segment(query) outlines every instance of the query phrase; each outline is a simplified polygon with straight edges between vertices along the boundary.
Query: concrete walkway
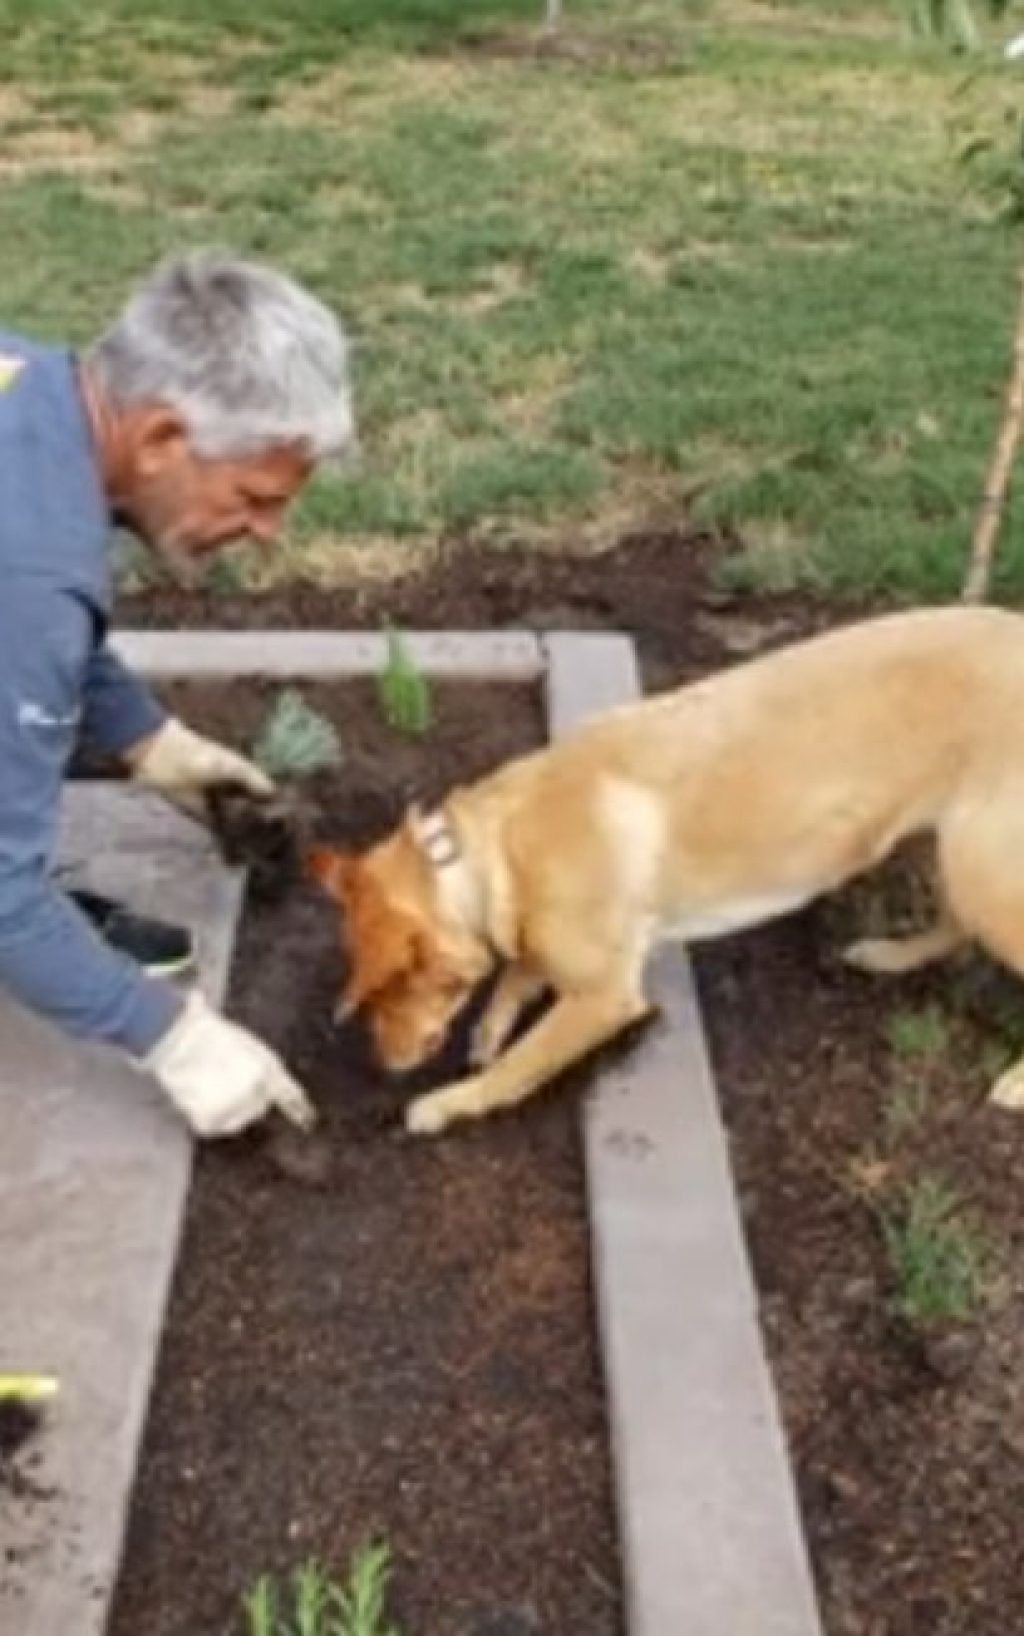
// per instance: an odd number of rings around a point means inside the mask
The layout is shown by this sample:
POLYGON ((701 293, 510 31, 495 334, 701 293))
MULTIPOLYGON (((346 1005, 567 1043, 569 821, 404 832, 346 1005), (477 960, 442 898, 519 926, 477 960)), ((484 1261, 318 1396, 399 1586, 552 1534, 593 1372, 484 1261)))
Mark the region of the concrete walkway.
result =
MULTIPOLYGON (((14 1498, 0 1489, 0 1636, 101 1636, 116 1572, 153 1367, 178 1240, 191 1163, 191 1142, 150 1083, 112 1053, 75 1045, 7 1002, 0 1006, 0 1368, 44 1369, 60 1375, 61 1392, 39 1440, 33 1475, 41 1496, 14 1498)), ((73 883, 113 891, 134 907, 188 923, 199 936, 202 984, 214 1000, 223 993, 240 903, 241 881, 222 867, 201 830, 154 798, 111 785, 76 785, 67 790, 60 860, 77 865, 73 883)))

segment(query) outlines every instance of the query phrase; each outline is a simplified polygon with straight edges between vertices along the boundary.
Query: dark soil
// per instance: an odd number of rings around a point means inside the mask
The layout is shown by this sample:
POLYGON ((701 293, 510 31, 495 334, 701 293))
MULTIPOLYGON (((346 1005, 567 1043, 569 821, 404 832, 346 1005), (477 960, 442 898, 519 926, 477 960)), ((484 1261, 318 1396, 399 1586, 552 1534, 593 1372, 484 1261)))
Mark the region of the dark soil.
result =
POLYGON ((12 1399, 0 1401, 0 1582, 4 1577, 4 1570, 20 1563, 22 1569, 38 1548, 34 1541, 27 1541, 9 1527, 10 1520, 44 1508, 43 1515, 49 1524, 49 1509, 59 1497, 57 1491, 43 1476, 43 1440, 44 1414, 37 1406, 12 1399))
MULTIPOLYGON (((617 1636, 621 1620, 603 1395, 591 1313, 581 1165, 573 1097, 551 1096, 530 1120, 493 1121, 458 1142, 418 1143, 400 1134, 399 1109, 410 1090, 434 1081, 438 1068, 396 1085, 381 1079, 357 1030, 334 1031, 329 1017, 343 968, 335 912, 315 888, 294 884, 286 894, 250 901, 236 962, 230 1009, 283 1052, 321 1107, 323 1127, 312 1146, 280 1129, 200 1154, 112 1629, 115 1636, 218 1636, 236 1629, 239 1593, 261 1573, 317 1556, 342 1575, 360 1542, 386 1538, 396 1555, 394 1619, 408 1636, 480 1636, 499 1629, 617 1636)), ((435 729, 427 740, 399 739, 382 727, 369 684, 303 688, 309 702, 333 716, 345 750, 342 768, 316 780, 317 832, 354 841, 391 822, 411 786, 425 798, 539 741, 544 721, 532 688, 438 688, 435 729)), ((176 687, 170 699, 193 722, 248 745, 270 701, 270 688, 176 687)), ((458 1071, 458 1045, 445 1067, 458 1071)))
MULTIPOLYGON (((247 927, 237 995, 242 1012, 280 1041, 306 1074, 329 1071, 338 1186, 325 1191, 281 1180, 264 1149, 204 1154, 115 1636, 205 1636, 223 1615, 210 1568, 206 1622, 142 1619, 142 1607, 174 1607, 207 1539, 223 1585, 319 1546, 336 1560, 352 1546, 351 1514, 396 1542, 409 1636, 470 1635, 490 1617, 536 1602, 545 1636, 596 1636, 619 1627, 617 1593, 601 1589, 614 1563, 600 1401, 589 1335, 578 1163, 571 1135, 574 1086, 481 1129, 421 1149, 392 1134, 393 1093, 361 1079, 325 1026, 334 970, 321 906, 303 896, 292 903, 301 972, 283 989, 272 925, 255 912, 247 927), (260 1493, 235 1507, 254 1455, 262 1467, 260 1493), (289 1338, 292 1311, 310 1315, 310 1339, 297 1347, 289 1338), (277 1283, 274 1269, 293 1252, 303 1281, 277 1283), (385 1272, 377 1247, 387 1239, 397 1253, 385 1272), (340 1431, 344 1456, 325 1453, 340 1431)), ((793 1455, 829 1636, 1007 1636, 1024 1619, 1024 1370, 1024 1126, 984 1103, 985 1088, 1011 1040, 1021 1045, 1019 990, 975 957, 925 976, 879 983, 841 968, 835 951, 865 921, 920 913, 915 871, 900 866, 792 920, 700 950, 696 965, 761 1297, 762 1318, 793 1455), (985 1303, 959 1323, 912 1327, 899 1317, 879 1222, 926 1176, 951 1183, 988 1246, 985 1303)), ((719 592, 714 571, 729 541, 669 534, 629 540, 603 559, 451 549, 439 569, 397 585, 320 596, 311 589, 248 600, 152 598, 122 611, 126 623, 374 626, 386 615, 407 627, 614 626, 636 634, 649 689, 690 677, 862 611, 719 592)), ((386 808, 396 793, 384 763, 364 768, 386 808)), ((469 748, 460 734, 445 774, 465 776, 469 748)))
POLYGON ((27 1445, 39 1429, 40 1417, 35 1408, 15 1400, 0 1402, 0 1488, 17 1494, 29 1486, 22 1463, 27 1445))

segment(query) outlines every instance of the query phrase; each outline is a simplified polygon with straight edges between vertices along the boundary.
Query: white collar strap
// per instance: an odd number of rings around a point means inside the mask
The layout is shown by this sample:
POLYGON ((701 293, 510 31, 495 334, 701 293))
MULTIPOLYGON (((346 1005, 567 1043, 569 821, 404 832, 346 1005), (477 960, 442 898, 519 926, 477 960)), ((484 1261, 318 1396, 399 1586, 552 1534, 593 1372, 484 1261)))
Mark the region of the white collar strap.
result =
POLYGON ((462 848, 454 828, 445 810, 441 807, 419 818, 416 828, 417 837, 427 858, 437 869, 443 869, 457 862, 462 856, 462 848))
POLYGON ((415 833, 426 858, 435 867, 438 896, 444 910, 491 949, 496 958, 502 958, 490 933, 487 886, 485 880, 468 855, 447 812, 442 807, 416 818, 415 833))

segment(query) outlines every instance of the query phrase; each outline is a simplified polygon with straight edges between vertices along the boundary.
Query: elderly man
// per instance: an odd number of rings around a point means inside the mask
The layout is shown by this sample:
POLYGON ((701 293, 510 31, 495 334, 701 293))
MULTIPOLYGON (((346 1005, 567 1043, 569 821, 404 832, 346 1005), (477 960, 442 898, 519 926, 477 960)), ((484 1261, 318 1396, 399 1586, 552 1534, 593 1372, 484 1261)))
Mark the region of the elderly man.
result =
POLYGON ((188 963, 189 941, 171 929, 128 916, 98 898, 60 891, 49 872, 61 782, 78 741, 121 758, 134 781, 185 805, 216 784, 242 785, 259 798, 272 793, 267 777, 246 759, 173 720, 108 647, 112 524, 127 526, 182 577, 193 574, 202 558, 243 537, 274 541, 286 507, 318 463, 343 451, 353 437, 345 337, 334 316, 306 290, 268 267, 201 252, 164 263, 142 284, 113 326, 81 355, 0 333, 0 988, 74 1034, 120 1048, 150 1072, 197 1135, 234 1134, 276 1107, 300 1125, 314 1118, 305 1095, 267 1045, 213 1011, 196 990, 185 994, 157 974, 188 963))

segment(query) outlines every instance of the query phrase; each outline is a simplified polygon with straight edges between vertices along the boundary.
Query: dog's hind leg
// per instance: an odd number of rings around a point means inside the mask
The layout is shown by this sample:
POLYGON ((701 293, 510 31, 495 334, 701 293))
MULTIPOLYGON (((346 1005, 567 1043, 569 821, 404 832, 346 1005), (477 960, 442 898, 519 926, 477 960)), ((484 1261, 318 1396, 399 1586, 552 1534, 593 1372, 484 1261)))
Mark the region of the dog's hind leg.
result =
MULTIPOLYGON (((1024 871, 1021 852, 1021 827, 1024 820, 1024 777, 1005 778, 998 786, 949 815, 938 838, 938 860, 943 889, 953 914, 966 936, 976 939, 990 954, 1024 979, 1024 871)), ((990 1100, 1005 1108, 1024 1111, 1024 1057, 1005 1070, 990 1090, 990 1100)))
POLYGON ((949 956, 965 943, 965 933, 948 910, 929 928, 922 932, 899 937, 866 938, 852 943, 843 950, 842 959, 848 964, 863 971, 883 975, 899 975, 908 973, 949 956))

